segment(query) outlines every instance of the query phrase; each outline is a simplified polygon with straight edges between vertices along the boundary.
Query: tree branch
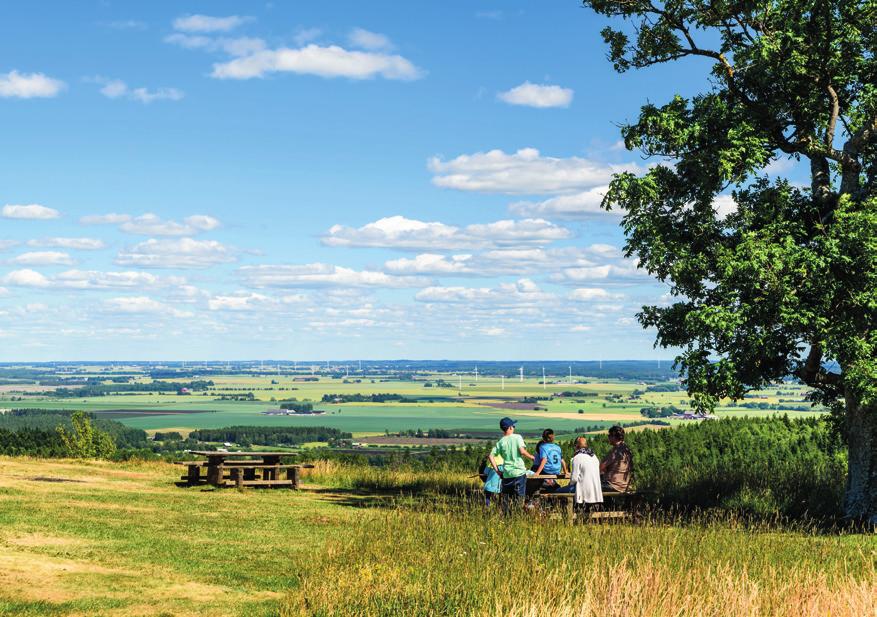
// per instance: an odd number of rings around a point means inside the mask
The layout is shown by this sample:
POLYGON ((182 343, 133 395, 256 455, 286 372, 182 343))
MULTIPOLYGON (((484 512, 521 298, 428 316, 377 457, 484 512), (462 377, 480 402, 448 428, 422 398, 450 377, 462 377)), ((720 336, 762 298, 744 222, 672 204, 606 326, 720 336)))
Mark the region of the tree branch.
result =
POLYGON ((824 370, 822 366, 823 354, 821 344, 817 342, 811 345, 809 354, 804 364, 795 373, 804 383, 812 387, 834 387, 839 386, 842 382, 842 376, 836 373, 831 373, 824 370))

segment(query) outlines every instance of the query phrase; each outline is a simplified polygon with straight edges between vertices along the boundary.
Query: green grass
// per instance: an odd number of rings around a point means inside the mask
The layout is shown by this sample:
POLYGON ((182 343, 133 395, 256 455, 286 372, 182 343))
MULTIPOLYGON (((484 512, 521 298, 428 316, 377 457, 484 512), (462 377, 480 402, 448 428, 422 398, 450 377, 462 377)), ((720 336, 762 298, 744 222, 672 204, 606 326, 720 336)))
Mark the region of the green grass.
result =
POLYGON ((171 485, 183 468, 162 463, 109 463, 0 458, 0 614, 36 616, 98 616, 171 615, 175 616, 364 615, 622 615, 654 616, 830 614, 839 617, 867 615, 877 587, 877 539, 873 536, 825 534, 766 526, 750 527, 728 518, 696 523, 658 519, 635 525, 569 526, 562 521, 521 516, 504 519, 451 495, 479 487, 466 474, 373 469, 322 463, 307 478, 302 492, 181 489, 171 485), (72 482, 36 482, 35 477, 76 480, 72 482))

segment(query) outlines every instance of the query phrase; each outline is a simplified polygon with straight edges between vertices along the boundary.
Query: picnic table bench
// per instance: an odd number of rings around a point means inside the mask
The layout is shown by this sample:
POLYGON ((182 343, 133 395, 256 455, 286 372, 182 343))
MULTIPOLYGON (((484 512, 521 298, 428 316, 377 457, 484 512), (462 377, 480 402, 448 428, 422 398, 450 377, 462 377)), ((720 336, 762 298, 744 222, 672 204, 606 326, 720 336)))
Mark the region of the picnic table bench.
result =
MULTIPOLYGON (((603 491, 603 497, 617 504, 623 503, 626 509, 600 510, 585 512, 584 516, 591 520, 610 519, 628 519, 632 517, 630 509, 640 503, 642 495, 633 489, 624 492, 616 491, 603 491)), ((576 514, 575 493, 539 493, 538 490, 544 480, 568 480, 570 477, 560 474, 541 474, 527 476, 527 494, 535 496, 549 503, 553 502, 568 505, 568 512, 574 519, 576 514)), ((480 474, 482 481, 486 479, 486 475, 480 474)))
POLYGON ((218 451, 190 451, 194 455, 204 456, 207 460, 197 461, 182 461, 174 464, 187 466, 187 472, 177 484, 183 486, 211 485, 218 487, 233 487, 242 488, 247 486, 268 488, 287 487, 294 490, 299 488, 300 480, 300 469, 314 467, 309 464, 280 464, 281 456, 288 456, 289 452, 240 452, 218 451), (286 478, 280 477, 282 471, 286 472, 286 478), (201 474, 201 469, 206 469, 206 475, 201 474))

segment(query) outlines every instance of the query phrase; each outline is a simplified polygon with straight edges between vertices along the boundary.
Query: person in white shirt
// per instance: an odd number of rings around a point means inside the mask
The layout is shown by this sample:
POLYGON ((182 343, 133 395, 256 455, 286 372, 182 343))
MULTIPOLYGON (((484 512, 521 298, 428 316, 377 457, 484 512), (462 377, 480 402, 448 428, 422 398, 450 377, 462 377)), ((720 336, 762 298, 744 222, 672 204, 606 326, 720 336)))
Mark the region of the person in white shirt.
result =
POLYGON ((574 493, 576 504, 584 507, 603 503, 603 498, 600 475, 600 462, 594 452, 589 448, 585 437, 579 436, 575 441, 575 453, 571 460, 570 482, 567 486, 560 489, 555 493, 574 493))

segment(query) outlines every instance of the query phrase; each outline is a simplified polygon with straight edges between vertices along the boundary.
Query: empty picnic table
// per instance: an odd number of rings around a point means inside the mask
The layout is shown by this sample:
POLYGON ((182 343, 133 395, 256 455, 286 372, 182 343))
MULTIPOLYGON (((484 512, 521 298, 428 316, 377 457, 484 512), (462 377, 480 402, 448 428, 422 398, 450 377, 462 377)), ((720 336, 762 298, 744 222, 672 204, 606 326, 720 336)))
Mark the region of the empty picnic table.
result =
POLYGON ((181 485, 192 486, 207 484, 219 487, 286 487, 298 489, 300 481, 300 469, 305 468, 314 468, 311 464, 280 464, 281 456, 289 456, 289 452, 242 452, 220 451, 190 451, 193 454, 205 457, 206 461, 186 461, 176 463, 187 467, 187 474, 181 478, 181 485), (286 470, 286 479, 281 479, 280 474, 282 470, 286 470), (202 476, 201 469, 206 469, 206 475, 202 476))

